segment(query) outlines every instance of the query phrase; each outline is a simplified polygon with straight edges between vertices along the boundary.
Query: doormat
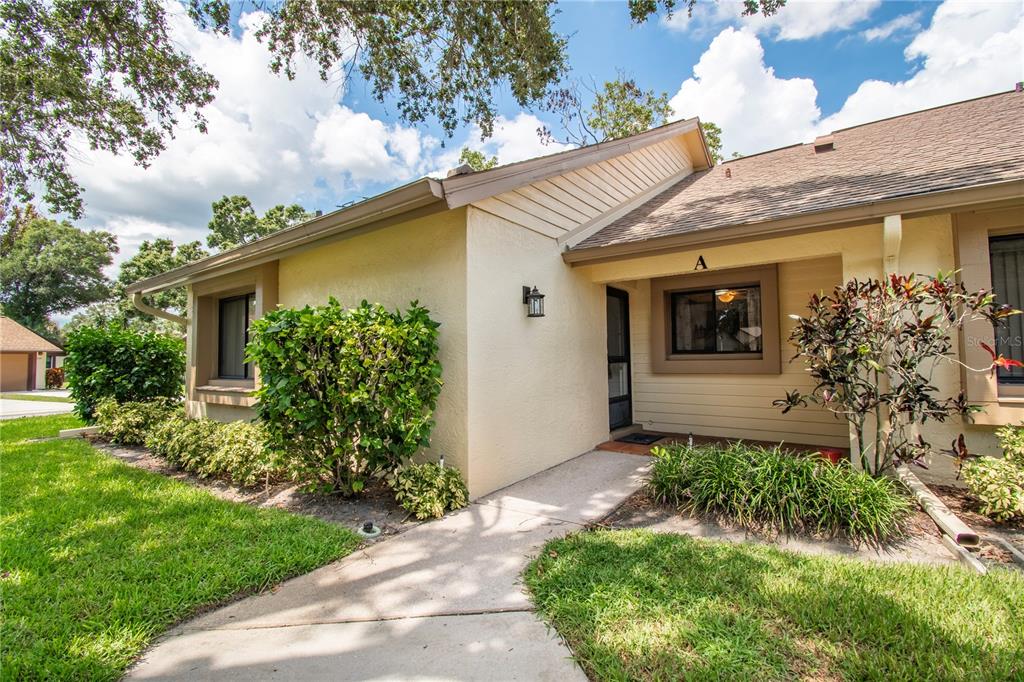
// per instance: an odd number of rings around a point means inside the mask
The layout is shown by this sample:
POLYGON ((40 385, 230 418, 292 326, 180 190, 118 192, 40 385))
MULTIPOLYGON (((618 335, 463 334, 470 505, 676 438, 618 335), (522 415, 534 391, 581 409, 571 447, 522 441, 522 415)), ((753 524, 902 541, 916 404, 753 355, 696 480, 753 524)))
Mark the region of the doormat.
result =
POLYGON ((616 442, 645 445, 650 445, 664 438, 660 435, 641 432, 635 432, 616 439, 616 442))

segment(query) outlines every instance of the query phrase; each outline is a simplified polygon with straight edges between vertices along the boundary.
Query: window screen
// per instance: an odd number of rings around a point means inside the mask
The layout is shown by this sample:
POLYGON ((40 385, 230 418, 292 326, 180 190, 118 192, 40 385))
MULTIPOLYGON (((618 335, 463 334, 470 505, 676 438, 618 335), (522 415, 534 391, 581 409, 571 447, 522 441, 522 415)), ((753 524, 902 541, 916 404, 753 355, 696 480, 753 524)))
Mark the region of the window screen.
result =
MULTIPOLYGON (((997 302, 1008 304, 1017 309, 1024 309, 1024 236, 994 238, 990 239, 990 259, 993 290, 997 297, 997 302)), ((1024 361, 1024 349, 1021 344, 1024 337, 1024 315, 1013 315, 995 327, 996 352, 1007 358, 1024 361)), ((1020 368, 1004 369, 999 367, 997 376, 1000 383, 1024 384, 1024 369, 1020 368)))
POLYGON ((218 339, 219 353, 218 375, 222 378, 250 378, 251 372, 249 364, 244 362, 244 353, 248 338, 248 327, 254 315, 255 299, 252 294, 222 299, 219 303, 219 335, 218 339))
POLYGON ((673 293, 671 297, 672 339, 672 354, 711 353, 758 353, 762 351, 761 297, 760 286, 744 287, 673 293))

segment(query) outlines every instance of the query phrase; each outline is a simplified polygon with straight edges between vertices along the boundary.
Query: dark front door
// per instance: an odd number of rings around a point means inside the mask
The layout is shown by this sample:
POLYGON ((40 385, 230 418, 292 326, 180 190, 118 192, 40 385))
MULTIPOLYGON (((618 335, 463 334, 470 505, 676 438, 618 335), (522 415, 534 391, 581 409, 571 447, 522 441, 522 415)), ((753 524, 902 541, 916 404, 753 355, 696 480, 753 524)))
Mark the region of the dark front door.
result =
POLYGON ((624 291, 607 287, 607 331, 609 406, 610 428, 615 429, 631 425, 632 421, 629 322, 628 294, 624 291))

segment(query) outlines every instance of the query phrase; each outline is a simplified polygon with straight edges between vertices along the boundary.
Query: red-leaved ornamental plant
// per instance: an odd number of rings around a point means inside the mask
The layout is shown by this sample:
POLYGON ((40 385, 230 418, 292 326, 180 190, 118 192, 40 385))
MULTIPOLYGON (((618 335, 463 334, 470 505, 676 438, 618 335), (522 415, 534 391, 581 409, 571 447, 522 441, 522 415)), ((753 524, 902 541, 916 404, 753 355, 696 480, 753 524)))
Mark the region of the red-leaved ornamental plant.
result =
MULTIPOLYGON (((803 359, 817 385, 808 393, 793 391, 773 403, 785 412, 811 402, 820 404, 850 422, 857 437, 854 452, 863 468, 878 475, 905 461, 923 465, 923 457, 931 447, 914 428, 930 419, 942 422, 955 415, 967 418, 982 408, 968 403, 964 394, 943 397, 933 382, 934 371, 942 361, 964 366, 953 354, 953 334, 971 320, 985 319, 995 324, 1021 311, 997 303, 993 292, 968 292, 952 273, 933 276, 892 274, 888 279, 860 281, 855 279, 836 287, 830 295, 812 295, 807 316, 791 315, 797 321, 789 340, 798 348, 794 360, 803 359)), ((982 368, 965 368, 969 371, 985 372, 1022 365, 1019 361, 1008 359, 986 347, 992 355, 992 365, 982 368)))

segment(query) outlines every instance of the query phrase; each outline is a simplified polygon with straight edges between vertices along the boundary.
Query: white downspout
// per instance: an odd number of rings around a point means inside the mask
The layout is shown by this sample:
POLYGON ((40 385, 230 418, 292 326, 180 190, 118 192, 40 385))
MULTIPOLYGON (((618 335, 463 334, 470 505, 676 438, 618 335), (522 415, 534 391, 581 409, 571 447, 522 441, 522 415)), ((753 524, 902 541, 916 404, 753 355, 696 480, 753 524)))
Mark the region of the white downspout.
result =
POLYGON ((156 308, 145 303, 140 292, 133 292, 131 301, 135 308, 144 313, 157 317, 171 321, 180 325, 184 328, 187 328, 188 322, 187 318, 169 312, 165 310, 156 308))

